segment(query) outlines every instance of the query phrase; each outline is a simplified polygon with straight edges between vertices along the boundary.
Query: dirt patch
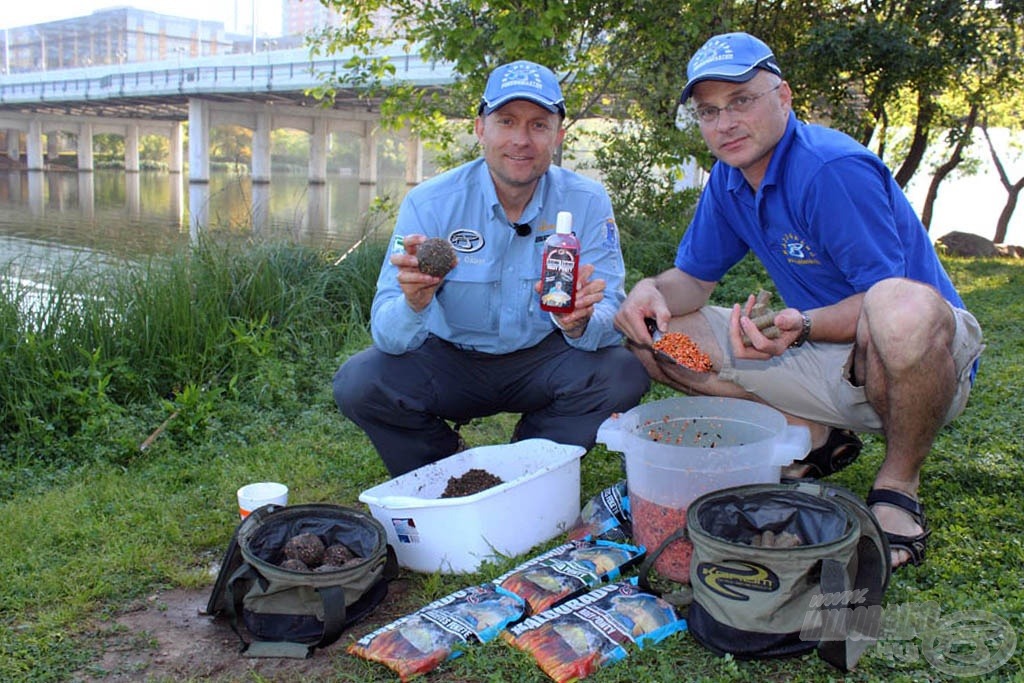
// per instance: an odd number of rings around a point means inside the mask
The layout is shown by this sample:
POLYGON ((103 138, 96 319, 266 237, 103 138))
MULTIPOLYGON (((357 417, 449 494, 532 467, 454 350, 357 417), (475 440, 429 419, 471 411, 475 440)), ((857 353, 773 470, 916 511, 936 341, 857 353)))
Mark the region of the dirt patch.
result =
POLYGON ((415 607, 408 604, 408 580, 401 578, 390 582, 388 596, 369 617, 346 631, 337 643, 316 652, 310 659, 258 659, 244 657, 240 652, 240 641, 227 620, 204 614, 211 589, 191 590, 178 589, 159 592, 131 605, 112 619, 94 623, 93 639, 103 653, 101 657, 79 672, 74 680, 117 682, 196 680, 216 682, 251 680, 268 681, 327 680, 346 666, 338 658, 356 660, 345 652, 345 646, 351 640, 401 616, 415 607))

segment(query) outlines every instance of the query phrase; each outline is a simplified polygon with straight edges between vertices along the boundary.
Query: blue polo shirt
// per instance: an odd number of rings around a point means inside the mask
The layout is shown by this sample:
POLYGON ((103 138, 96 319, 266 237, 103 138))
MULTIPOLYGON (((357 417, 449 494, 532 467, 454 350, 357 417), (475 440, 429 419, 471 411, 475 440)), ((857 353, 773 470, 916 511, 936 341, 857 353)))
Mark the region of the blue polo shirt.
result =
POLYGON ((717 281, 750 250, 761 260, 787 306, 803 310, 829 305, 864 291, 883 278, 900 277, 931 284, 958 309, 965 306, 943 268, 925 228, 887 167, 876 155, 842 132, 801 122, 791 113, 784 135, 773 152, 763 182, 755 194, 739 170, 717 161, 699 200, 696 213, 677 250, 675 266, 701 280, 717 281))
POLYGON ((602 186, 593 180, 554 165, 540 179, 533 196, 518 222, 532 227, 529 236, 518 236, 501 207, 485 160, 478 159, 430 179, 409 191, 400 206, 389 252, 402 251, 404 237, 415 233, 448 239, 457 251, 459 263, 445 278, 429 306, 417 313, 408 306, 397 282, 398 269, 385 260, 380 273, 371 313, 371 331, 376 346, 385 353, 398 354, 419 347, 430 333, 468 350, 501 355, 534 346, 556 329, 548 313, 541 310, 534 284, 540 279, 544 242, 554 231, 558 211, 573 212, 574 231, 581 244, 580 263, 596 266, 592 279, 605 279, 606 289, 582 337, 566 342, 585 351, 621 343, 622 337, 613 327, 613 315, 623 300, 625 270, 610 199, 602 186))

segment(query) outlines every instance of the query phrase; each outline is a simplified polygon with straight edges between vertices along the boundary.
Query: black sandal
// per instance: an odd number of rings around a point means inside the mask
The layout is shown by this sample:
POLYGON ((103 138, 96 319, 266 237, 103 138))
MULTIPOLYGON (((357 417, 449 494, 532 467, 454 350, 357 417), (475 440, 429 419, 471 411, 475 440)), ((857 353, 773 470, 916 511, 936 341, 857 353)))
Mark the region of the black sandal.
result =
POLYGON ((833 428, 830 433, 825 444, 813 450, 803 459, 795 462, 794 465, 805 465, 809 468, 802 476, 806 478, 820 479, 836 473, 849 466, 858 458, 863 447, 863 443, 854 432, 844 429, 833 428))
POLYGON ((897 566, 896 570, 906 564, 919 565, 925 560, 926 542, 932 531, 927 526, 923 504, 908 495, 898 491, 889 489, 871 489, 867 495, 866 502, 869 507, 878 504, 888 505, 905 511, 923 530, 920 534, 913 536, 908 536, 885 532, 891 550, 904 550, 911 556, 908 561, 897 566))

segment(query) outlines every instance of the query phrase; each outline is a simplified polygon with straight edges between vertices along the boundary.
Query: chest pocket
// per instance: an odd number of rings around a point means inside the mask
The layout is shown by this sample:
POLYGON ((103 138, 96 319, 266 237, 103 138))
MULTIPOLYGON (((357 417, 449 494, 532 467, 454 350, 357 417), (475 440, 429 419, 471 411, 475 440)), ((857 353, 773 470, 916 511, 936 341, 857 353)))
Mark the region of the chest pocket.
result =
POLYGON ((437 294, 438 301, 443 307, 446 321, 453 332, 464 331, 480 332, 497 330, 498 326, 498 318, 500 307, 500 282, 495 271, 482 267, 478 268, 466 267, 461 265, 449 273, 437 294))

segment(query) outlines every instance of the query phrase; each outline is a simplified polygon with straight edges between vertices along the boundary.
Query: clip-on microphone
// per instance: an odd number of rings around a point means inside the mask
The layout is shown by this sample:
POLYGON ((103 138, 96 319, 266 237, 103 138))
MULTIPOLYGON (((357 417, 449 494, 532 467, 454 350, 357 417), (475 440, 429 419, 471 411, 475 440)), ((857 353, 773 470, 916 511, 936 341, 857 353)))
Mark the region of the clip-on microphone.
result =
POLYGON ((510 227, 512 227, 515 231, 518 236, 523 237, 529 236, 531 234, 532 230, 531 226, 527 223, 510 223, 510 227))

